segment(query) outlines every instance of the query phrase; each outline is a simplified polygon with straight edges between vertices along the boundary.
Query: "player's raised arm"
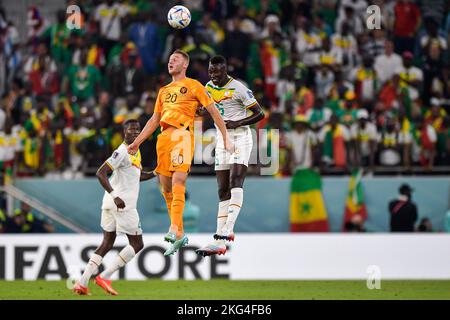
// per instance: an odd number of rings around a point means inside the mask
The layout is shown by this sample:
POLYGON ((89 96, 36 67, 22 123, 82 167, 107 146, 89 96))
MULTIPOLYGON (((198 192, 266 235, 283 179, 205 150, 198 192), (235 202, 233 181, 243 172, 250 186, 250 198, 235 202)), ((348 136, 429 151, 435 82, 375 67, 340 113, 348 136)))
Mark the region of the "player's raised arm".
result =
POLYGON ((153 134, 156 129, 160 126, 161 114, 162 110, 161 97, 161 90, 160 90, 156 99, 155 105, 154 112, 151 118, 147 122, 145 126, 140 133, 136 138, 133 143, 130 144, 127 148, 128 153, 133 154, 137 152, 140 145, 153 134))
POLYGON ((132 154, 136 153, 140 145, 153 134, 156 129, 160 126, 161 113, 159 112, 154 112, 152 116, 147 122, 145 126, 134 142, 127 147, 128 153, 132 154))
POLYGON ((209 112, 215 123, 219 129, 222 135, 224 142, 225 149, 229 152, 232 153, 234 152, 234 145, 229 136, 227 130, 225 123, 219 112, 215 106, 214 103, 212 103, 206 106, 205 107, 208 112, 209 112))
POLYGON ((125 208, 125 204, 123 200, 116 194, 111 185, 109 181, 108 177, 112 172, 111 166, 106 162, 97 170, 96 175, 99 181, 102 186, 113 198, 115 204, 116 204, 117 208, 121 209, 125 208))

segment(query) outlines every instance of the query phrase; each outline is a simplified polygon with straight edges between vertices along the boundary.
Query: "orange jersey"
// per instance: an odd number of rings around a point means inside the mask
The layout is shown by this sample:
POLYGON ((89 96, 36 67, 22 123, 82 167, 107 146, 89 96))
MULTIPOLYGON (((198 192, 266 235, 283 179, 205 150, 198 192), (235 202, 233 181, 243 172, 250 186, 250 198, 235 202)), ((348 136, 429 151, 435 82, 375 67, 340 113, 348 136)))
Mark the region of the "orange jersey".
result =
POLYGON ((213 103, 213 101, 206 89, 199 81, 189 78, 185 78, 181 80, 172 82, 165 86, 160 88, 155 106, 155 112, 161 112, 160 126, 164 129, 169 125, 178 128, 186 128, 193 123, 198 106, 206 106, 213 103))

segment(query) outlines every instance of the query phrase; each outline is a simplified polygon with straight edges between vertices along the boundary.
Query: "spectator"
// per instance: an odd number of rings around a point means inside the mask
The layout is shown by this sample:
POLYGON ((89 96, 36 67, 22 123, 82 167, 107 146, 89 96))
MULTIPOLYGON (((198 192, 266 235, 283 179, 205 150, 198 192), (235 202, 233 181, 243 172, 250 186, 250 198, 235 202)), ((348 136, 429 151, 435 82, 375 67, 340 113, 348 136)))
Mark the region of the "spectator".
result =
POLYGON ((242 21, 240 17, 236 16, 231 19, 232 22, 230 27, 225 35, 223 46, 224 56, 226 57, 230 74, 234 75, 234 77, 241 79, 246 79, 246 75, 249 45, 250 41, 249 35, 245 33, 241 30, 241 25, 242 21))
POLYGON ((314 156, 313 148, 316 143, 315 139, 315 134, 309 128, 307 118, 303 115, 297 115, 294 119, 294 130, 288 133, 287 137, 288 145, 289 171, 292 173, 301 168, 312 168, 314 163, 314 156))
POLYGON ((296 92, 296 83, 294 66, 290 67, 284 67, 280 72, 280 78, 278 82, 277 80, 276 86, 275 93, 278 100, 278 110, 281 112, 288 112, 292 113, 294 108, 293 109, 293 104, 296 92))
POLYGON ((424 59, 424 63, 422 67, 424 76, 423 91, 423 102, 426 104, 430 103, 430 100, 433 95, 442 96, 445 94, 445 82, 444 78, 445 66, 445 56, 439 46, 431 46, 428 53, 424 59))
POLYGON ((218 47, 223 41, 225 37, 225 34, 219 23, 212 19, 211 14, 206 12, 201 15, 201 20, 197 22, 196 27, 196 33, 202 37, 206 43, 211 44, 214 48, 218 48, 218 47))
POLYGON ((322 41, 320 37, 313 28, 311 23, 304 17, 298 16, 296 23, 297 30, 295 35, 296 41, 296 48, 298 52, 302 55, 303 59, 303 63, 307 66, 312 66, 317 63, 318 59, 318 53, 322 46, 322 41))
POLYGON ((31 5, 28 9, 27 15, 28 19, 27 21, 28 31, 27 35, 28 39, 28 43, 31 44, 33 49, 38 45, 39 39, 47 28, 48 24, 46 20, 42 15, 39 9, 35 5, 31 5))
POLYGON ((414 191, 408 184, 402 184, 399 189, 399 195, 397 200, 393 200, 389 203, 390 221, 390 232, 412 232, 415 230, 414 227, 418 217, 417 208, 416 204, 411 201, 412 195, 411 193, 414 191))
POLYGON ((418 163, 427 170, 430 170, 433 166, 436 153, 436 147, 437 137, 435 129, 431 125, 426 123, 424 117, 420 115, 414 120, 415 129, 413 132, 412 157, 413 161, 418 163))
POLYGON ((342 50, 332 46, 330 38, 326 37, 322 39, 322 51, 319 52, 317 56, 317 60, 315 64, 316 65, 328 66, 332 70, 335 72, 339 72, 343 62, 343 55, 342 50))
POLYGON ((54 232, 55 229, 53 225, 45 221, 34 216, 29 205, 23 202, 20 209, 16 209, 12 218, 9 218, 6 224, 6 233, 49 233, 54 232))
POLYGON ((403 53, 403 65, 394 72, 399 75, 401 80, 400 85, 408 89, 408 93, 409 97, 412 101, 417 103, 417 101, 419 98, 423 80, 423 74, 422 70, 418 68, 413 65, 413 56, 412 52, 407 51, 403 53))
POLYGON ((378 56, 383 54, 385 50, 385 43, 386 41, 385 30, 381 29, 376 29, 371 32, 371 34, 367 34, 367 42, 363 44, 361 44, 362 54, 363 56, 366 55, 376 58, 378 56))
POLYGON ((419 8, 416 3, 410 0, 398 0, 394 8, 395 19, 393 32, 394 34, 395 52, 402 55, 405 51, 412 52, 414 51, 415 39, 416 32, 417 32, 420 25, 421 16, 419 8))
POLYGON ((72 127, 66 127, 64 130, 64 134, 68 141, 67 151, 68 155, 68 162, 70 165, 70 173, 73 178, 78 178, 82 176, 81 171, 82 169, 83 155, 80 151, 80 147, 79 144, 83 139, 87 137, 89 130, 81 125, 79 118, 75 118, 72 127))
POLYGON ((159 71, 158 56, 159 58, 161 52, 160 39, 157 26, 154 22, 154 18, 150 12, 142 13, 142 18, 138 22, 131 25, 129 35, 130 40, 135 43, 141 59, 144 70, 147 75, 156 75, 159 71))
POLYGON ((401 88, 400 83, 400 75, 393 75, 391 80, 388 81, 384 84, 379 93, 379 100, 382 104, 384 110, 389 111, 394 109, 398 109, 402 104, 405 97, 409 97, 406 88, 401 88))
POLYGON ((320 148, 322 151, 322 160, 325 164, 329 165, 333 165, 337 167, 344 168, 347 166, 348 153, 348 144, 350 140, 350 134, 347 128, 339 122, 338 116, 334 113, 330 118, 329 124, 325 125, 318 133, 318 140, 320 144, 320 148))
POLYGON ((356 14, 353 7, 347 4, 346 6, 344 3, 343 8, 336 22, 335 28, 336 32, 341 33, 343 28, 343 24, 347 24, 349 28, 349 32, 353 34, 354 36, 358 36, 362 34, 364 30, 362 23, 361 18, 357 12, 356 14))
POLYGON ((19 155, 18 153, 22 150, 20 138, 17 134, 12 132, 12 120, 8 119, 5 125, 4 131, 0 131, 0 167, 2 171, 5 180, 1 181, 6 184, 6 179, 11 177, 15 168, 19 155))
POLYGON ((113 47, 119 40, 121 36, 122 20, 128 13, 126 6, 113 0, 105 0, 107 1, 98 5, 95 11, 94 19, 99 23, 100 27, 100 37, 102 46, 105 51, 105 55, 108 56, 109 52, 113 47))
POLYGON ((356 97, 365 108, 372 109, 378 86, 376 72, 373 67, 373 58, 370 56, 364 56, 362 66, 353 70, 349 78, 354 82, 356 97))
POLYGON ((390 117, 388 117, 381 131, 378 135, 378 155, 379 163, 384 166, 396 166, 401 163, 402 155, 398 128, 396 126, 394 119, 390 117))
POLYGON ((295 95, 294 108, 294 115, 302 114, 303 116, 309 110, 313 108, 315 99, 314 91, 312 87, 309 85, 307 85, 305 81, 300 81, 300 85, 298 90, 295 95))
MULTIPOLYGON (((317 68, 316 69, 314 82, 316 90, 317 97, 315 98, 321 99, 325 99, 334 83, 335 77, 332 71, 331 67, 324 64, 317 68)), ((311 110, 310 105, 305 105, 304 109, 307 111, 311 110)), ((314 103, 314 100, 311 102, 314 103)))
POLYGON ((128 58, 117 68, 116 73, 111 75, 111 83, 112 91, 115 97, 123 97, 129 94, 132 94, 140 96, 143 92, 146 84, 146 76, 143 70, 139 65, 139 56, 137 50, 133 46, 128 52, 128 58))
POLYGON ((439 33, 439 24, 434 18, 429 16, 424 19, 425 33, 419 37, 420 49, 420 54, 423 56, 429 55, 432 47, 437 47, 441 51, 445 52, 447 49, 447 40, 445 36, 439 33))
POLYGON ((374 68, 377 74, 377 77, 381 84, 383 84, 389 80, 391 80, 394 74, 395 74, 395 70, 399 69, 402 65, 402 60, 400 56, 394 52, 394 43, 390 40, 385 40, 384 45, 384 54, 378 55, 375 59, 374 68))
POLYGON ((77 102, 81 104, 85 104, 92 107, 95 102, 95 92, 99 91, 99 88, 101 79, 101 75, 98 69, 93 65, 87 65, 87 50, 83 50, 80 57, 80 65, 72 65, 68 71, 66 83, 67 91, 75 97, 77 102))
POLYGON ((282 65, 286 62, 288 49, 284 44, 282 34, 278 32, 275 32, 272 37, 267 39, 263 40, 259 50, 261 62, 263 66, 263 72, 265 83, 265 93, 268 98, 274 103, 276 102, 275 89, 279 74, 281 64, 282 65))
POLYGON ((50 52, 52 57, 58 65, 58 70, 61 70, 69 65, 71 60, 71 53, 69 47, 72 32, 78 33, 77 29, 73 31, 67 28, 66 21, 66 10, 58 10, 56 16, 57 14, 57 22, 49 26, 43 34, 42 37, 46 42, 50 48, 50 52))
POLYGON ((331 39, 334 48, 338 50, 342 51, 342 72, 344 73, 344 77, 346 77, 348 72, 349 72, 356 66, 357 62, 357 51, 358 49, 356 40, 354 36, 350 32, 350 27, 346 22, 342 23, 341 31, 334 34, 331 39))
POLYGON ((336 113, 339 117, 339 121, 349 129, 350 129, 351 125, 357 120, 357 116, 358 104, 356 100, 356 96, 354 92, 352 91, 347 91, 344 96, 345 100, 343 104, 343 107, 339 109, 336 113))
POLYGON ((309 110, 306 113, 306 117, 311 128, 314 132, 318 132, 329 120, 332 114, 332 112, 329 108, 324 106, 324 100, 322 99, 317 99, 315 102, 314 108, 309 110))
POLYGON ((433 229, 431 221, 429 218, 425 217, 426 218, 422 218, 417 228, 417 231, 420 232, 433 232, 433 229))
POLYGON ((351 127, 351 136, 353 144, 353 153, 354 159, 353 163, 357 166, 369 166, 370 170, 373 171, 375 162, 376 141, 377 137, 377 131, 375 126, 370 120, 368 111, 364 109, 360 109, 357 113, 358 122, 353 124, 351 127))

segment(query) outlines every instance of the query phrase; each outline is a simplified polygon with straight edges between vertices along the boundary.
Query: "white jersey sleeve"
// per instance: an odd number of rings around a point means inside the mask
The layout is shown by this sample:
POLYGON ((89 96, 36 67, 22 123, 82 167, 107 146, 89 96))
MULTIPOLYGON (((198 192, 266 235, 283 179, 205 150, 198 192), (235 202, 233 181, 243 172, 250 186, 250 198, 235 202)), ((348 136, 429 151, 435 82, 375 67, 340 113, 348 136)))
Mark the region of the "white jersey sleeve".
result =
POLYGON ((254 96, 252 91, 244 85, 238 82, 236 82, 240 84, 237 87, 236 93, 236 97, 242 104, 245 108, 248 108, 256 104, 257 102, 254 96))
POLYGON ((116 149, 113 153, 106 161, 106 162, 112 170, 115 170, 119 168, 122 164, 124 160, 128 154, 127 152, 127 148, 122 145, 116 149))

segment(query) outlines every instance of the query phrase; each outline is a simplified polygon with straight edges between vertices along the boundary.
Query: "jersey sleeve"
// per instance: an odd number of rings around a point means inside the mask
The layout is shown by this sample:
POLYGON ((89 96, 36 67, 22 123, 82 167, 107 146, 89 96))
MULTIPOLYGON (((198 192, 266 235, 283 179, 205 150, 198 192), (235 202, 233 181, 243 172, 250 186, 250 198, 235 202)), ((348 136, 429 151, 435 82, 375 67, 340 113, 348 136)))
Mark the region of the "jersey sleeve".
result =
POLYGON ((122 164, 128 153, 127 154, 127 149, 123 147, 120 147, 114 151, 113 154, 104 162, 113 170, 115 170, 119 168, 122 164))
POLYGON ((211 96, 204 86, 199 83, 200 82, 195 82, 192 88, 192 91, 195 96, 199 102, 202 106, 207 106, 213 103, 215 103, 214 102, 211 96))
POLYGON ((155 103, 154 112, 162 113, 160 112, 162 112, 161 95, 162 89, 160 89, 157 96, 155 103))
POLYGON ((251 90, 245 86, 241 84, 239 87, 238 94, 238 99, 241 101, 245 108, 248 108, 253 106, 256 105, 257 102, 251 90))

